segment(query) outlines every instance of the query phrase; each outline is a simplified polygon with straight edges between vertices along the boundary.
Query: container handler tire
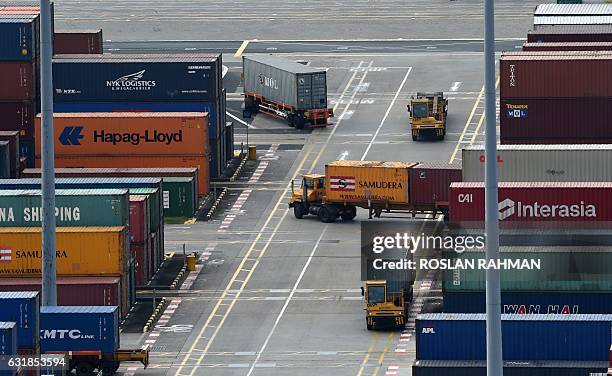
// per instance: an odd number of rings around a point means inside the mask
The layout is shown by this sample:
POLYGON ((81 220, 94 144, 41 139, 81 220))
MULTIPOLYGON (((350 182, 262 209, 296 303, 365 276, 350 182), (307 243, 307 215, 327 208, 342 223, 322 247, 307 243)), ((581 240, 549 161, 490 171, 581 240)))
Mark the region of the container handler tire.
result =
POLYGON ((418 136, 413 134, 412 136, 412 140, 414 141, 418 141, 418 136))
POLYGON ((294 214, 295 218, 300 219, 302 219, 304 215, 305 214, 301 204, 295 204, 293 208, 294 210, 294 214))
POLYGON ((356 207, 352 206, 349 206, 344 209, 342 214, 341 215, 342 219, 346 221, 350 221, 354 219, 355 218, 357 213, 356 211, 356 207))
POLYGON ((373 330, 373 325, 369 324, 367 324, 367 330, 373 330))
POLYGON ((306 122, 302 114, 297 114, 299 115, 295 115, 295 128, 298 129, 303 129, 305 126, 306 122))
POLYGON ((318 218, 319 218, 321 222, 328 223, 333 223, 336 219, 336 212, 334 208, 326 206, 321 206, 318 211, 318 218))
POLYGON ((292 114, 288 114, 287 117, 287 122, 290 128, 291 127, 295 127, 295 116, 292 114))
POLYGON ((101 370, 103 376, 111 376, 115 374, 119 367, 119 364, 115 362, 109 361, 107 361, 102 365, 101 370))
POLYGON ((94 368, 92 364, 88 362, 84 361, 77 363, 75 367, 76 375, 79 376, 90 376, 94 374, 93 369, 94 371, 94 368))

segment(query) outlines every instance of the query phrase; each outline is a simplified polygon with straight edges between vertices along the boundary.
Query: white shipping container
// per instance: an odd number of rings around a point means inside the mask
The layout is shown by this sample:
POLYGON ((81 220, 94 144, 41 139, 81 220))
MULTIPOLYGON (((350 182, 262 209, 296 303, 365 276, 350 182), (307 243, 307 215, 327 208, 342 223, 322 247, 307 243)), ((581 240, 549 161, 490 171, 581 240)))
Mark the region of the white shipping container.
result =
MULTIPOLYGON (((591 145, 584 144, 582 145, 498 145, 498 167, 499 181, 504 182, 612 182, 612 145, 604 144, 591 145)), ((471 145, 462 150, 462 164, 463 182, 484 182, 484 145, 471 145)))

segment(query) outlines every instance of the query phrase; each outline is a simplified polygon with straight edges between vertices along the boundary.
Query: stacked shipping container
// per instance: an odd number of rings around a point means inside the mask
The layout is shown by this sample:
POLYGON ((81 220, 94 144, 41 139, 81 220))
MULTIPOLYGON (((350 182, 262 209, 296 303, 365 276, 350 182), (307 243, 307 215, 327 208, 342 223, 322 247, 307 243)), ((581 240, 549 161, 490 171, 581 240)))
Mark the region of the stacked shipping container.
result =
POLYGON ((103 54, 103 37, 101 29, 93 30, 87 30, 71 29, 69 30, 56 30, 54 34, 53 48, 54 54, 103 54))

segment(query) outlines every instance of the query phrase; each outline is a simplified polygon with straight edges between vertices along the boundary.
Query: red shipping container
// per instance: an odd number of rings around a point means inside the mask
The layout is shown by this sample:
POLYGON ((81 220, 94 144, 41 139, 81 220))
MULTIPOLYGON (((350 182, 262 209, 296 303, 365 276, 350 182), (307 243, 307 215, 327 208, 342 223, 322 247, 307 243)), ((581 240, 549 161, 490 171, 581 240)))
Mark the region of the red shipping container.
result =
POLYGON ((0 82, 2 83, 0 86, 0 101, 14 101, 31 100, 35 98, 36 90, 36 83, 34 65, 30 62, 0 62, 0 82))
POLYGON ((547 98, 545 99, 501 99, 500 104, 500 144, 567 144, 612 143, 612 108, 610 98, 547 98))
POLYGON ((566 98, 589 97, 612 97, 612 80, 607 79, 612 69, 612 53, 603 53, 579 51, 573 52, 565 51, 558 55, 554 52, 540 52, 508 53, 501 56, 500 63, 500 99, 525 98, 566 98))
POLYGON ((543 27, 528 32, 527 38, 528 42, 612 42, 612 25, 556 25, 558 26, 543 27))
POLYGON ((34 136, 34 120, 36 113, 36 107, 35 103, 27 101, 20 102, 0 102, 0 115, 2 119, 0 123, 0 131, 19 131, 21 137, 24 137, 32 139, 34 136))
POLYGON ((148 242, 142 243, 131 243, 130 248, 131 246, 132 255, 134 259, 135 263, 135 271, 136 285, 139 286, 146 285, 148 281, 148 254, 150 253, 148 249, 148 242))
POLYGON ((54 54, 103 54, 103 38, 101 29, 93 30, 82 30, 76 29, 74 30, 56 30, 54 34, 54 45, 53 43, 54 54))
POLYGON ((458 182, 462 181, 462 171, 460 165, 453 165, 445 163, 437 163, 427 162, 425 163, 420 163, 410 169, 410 203, 417 205, 430 205, 436 203, 447 203, 450 184, 453 182, 458 182))
POLYGON ((523 51, 612 51, 612 42, 557 42, 555 43, 523 43, 523 51))
MULTIPOLYGON (((540 227, 546 223, 551 224, 556 223, 563 226, 569 226, 573 223, 589 227, 596 222, 602 223, 612 221, 612 183, 552 182, 540 182, 536 183, 522 182, 520 183, 499 183, 498 203, 500 225, 520 226, 529 225, 540 227)), ((483 183, 469 182, 471 183, 452 183, 450 191, 450 212, 451 222, 455 224, 480 223, 484 222, 484 212, 485 192, 483 183)))
MULTIPOLYGON (((121 301, 122 289, 120 277, 57 277, 57 299, 58 305, 63 306, 121 306, 121 313, 125 318, 130 308, 122 305, 121 301)), ((0 278, 0 291, 41 291, 41 278, 0 278)))
POLYGON ((144 243, 149 232, 148 203, 147 196, 135 195, 130 195, 130 239, 131 243, 144 243))
POLYGON ((154 266, 155 261, 153 253, 154 251, 154 237, 152 234, 148 234, 147 239, 147 252, 146 256, 147 260, 147 273, 148 275, 147 280, 151 280, 155 273, 154 266))

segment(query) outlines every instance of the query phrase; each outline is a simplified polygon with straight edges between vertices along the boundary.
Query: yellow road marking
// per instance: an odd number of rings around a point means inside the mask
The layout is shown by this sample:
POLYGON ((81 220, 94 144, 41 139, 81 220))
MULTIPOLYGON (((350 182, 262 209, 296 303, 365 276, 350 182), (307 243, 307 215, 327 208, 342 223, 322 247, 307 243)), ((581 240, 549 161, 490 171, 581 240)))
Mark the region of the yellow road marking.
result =
POLYGON ((476 100, 468 118, 455 148, 449 161, 449 163, 453 163, 456 158, 457 154, 461 147, 461 143, 471 123, 477 108, 484 94, 485 87, 483 86, 476 100))
POLYGON ((386 354, 388 350, 390 344, 393 339, 394 335, 393 331, 392 333, 390 333, 388 337, 384 348, 381 354, 378 359, 378 364, 372 376, 376 376, 380 370, 386 354))
POLYGON ((241 57, 243 53, 247 47, 250 42, 250 40, 244 40, 241 45, 236 52, 234 56, 235 57, 241 57))
MULTIPOLYGON (((479 131, 482 125, 485 118, 485 112, 484 110, 479 120, 479 122, 470 142, 470 144, 474 144, 475 141, 479 131)), ((496 82, 496 88, 498 87, 500 82, 500 79, 499 76, 496 82)), ((500 111, 500 115, 501 117, 501 113, 500 111)))
POLYGON ((369 360, 375 348, 378 339, 379 333, 380 332, 374 332, 373 336, 372 337, 371 344, 367 351, 366 355, 365 355, 360 367, 359 371, 356 376, 362 376, 362 375, 369 360))

